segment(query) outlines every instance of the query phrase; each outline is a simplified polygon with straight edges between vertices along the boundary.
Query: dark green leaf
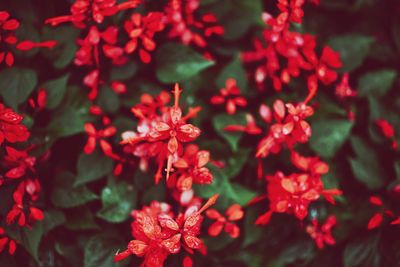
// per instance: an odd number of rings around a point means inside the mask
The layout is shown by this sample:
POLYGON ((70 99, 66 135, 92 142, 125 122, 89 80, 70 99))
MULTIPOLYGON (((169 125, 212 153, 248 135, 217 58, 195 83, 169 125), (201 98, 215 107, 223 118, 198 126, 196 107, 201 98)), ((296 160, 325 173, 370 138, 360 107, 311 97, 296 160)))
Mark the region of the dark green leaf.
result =
POLYGON ((71 173, 59 173, 55 178, 55 185, 53 190, 51 194, 51 200, 53 204, 57 207, 64 208, 70 208, 82 205, 93 200, 98 199, 97 195, 87 189, 85 186, 73 187, 74 181, 75 176, 71 173))
POLYGON ((374 41, 374 38, 367 36, 354 34, 350 35, 337 36, 333 38, 328 41, 329 45, 336 51, 340 53, 343 64, 342 71, 344 72, 348 72, 353 70, 360 66, 369 53, 370 48, 374 41))
POLYGON ((114 113, 119 109, 120 105, 120 100, 118 96, 111 88, 104 86, 100 88, 100 91, 98 97, 98 104, 102 109, 104 111, 110 113, 114 113))
POLYGON ((344 267, 380 267, 380 257, 378 248, 379 238, 378 234, 374 233, 351 241, 346 247, 343 254, 343 259, 344 267))
POLYGON ((84 122, 85 124, 84 118, 80 112, 80 111, 73 107, 67 107, 55 113, 51 122, 48 127, 49 133, 56 137, 64 137, 74 135, 80 133, 84 131, 84 122))
POLYGON ((8 231, 10 237, 17 241, 18 243, 22 245, 31 256, 38 262, 39 262, 39 245, 41 241, 42 237, 44 233, 43 228, 43 223, 39 221, 38 221, 30 228, 25 227, 21 228, 17 228, 12 231, 8 231))
POLYGON ((109 236, 103 235, 96 235, 91 237, 88 241, 85 246, 84 253, 84 267, 107 267, 116 266, 113 260, 115 254, 119 248, 119 243, 113 238, 109 236))
POLYGON ((74 186, 78 186, 89 182, 97 180, 108 174, 112 172, 113 167, 113 163, 112 159, 106 156, 101 152, 96 150, 92 154, 88 155, 82 152, 78 159, 77 168, 77 176, 75 181, 74 186))
POLYGON ((71 230, 97 230, 101 228, 96 224, 95 219, 94 215, 93 217, 93 212, 86 206, 81 206, 79 207, 69 211, 67 217, 67 221, 65 224, 66 227, 71 230))
POLYGON ((156 59, 157 64, 156 73, 157 77, 161 82, 168 83, 173 83, 183 81, 189 79, 203 70, 215 64, 214 62, 206 59, 201 55, 188 46, 183 45, 174 43, 167 43, 157 50, 156 59))
POLYGON ((37 84, 37 77, 36 72, 30 69, 25 69, 14 67, 16 68, 8 68, 0 72, 0 95, 3 96, 4 100, 6 104, 14 109, 17 109, 18 105, 25 102, 36 86, 37 84))
POLYGON ((113 80, 121 81, 122 80, 126 80, 132 78, 136 73, 138 69, 138 65, 134 62, 127 62, 127 63, 121 66, 113 66, 111 70, 110 79, 113 80))
POLYGON ((114 223, 119 223, 125 221, 129 217, 130 213, 134 208, 135 203, 137 194, 133 187, 124 182, 116 184, 112 184, 103 188, 101 195, 102 202, 103 206, 101 210, 97 214, 97 216, 109 222, 114 223))
POLYGON ((313 132, 310 141, 310 145, 313 150, 323 157, 329 158, 333 157, 347 139, 353 126, 353 122, 346 120, 323 120, 317 121, 311 124, 313 132))
POLYGON ((384 96, 392 86, 397 74, 396 70, 384 69, 386 70, 381 70, 367 73, 360 78, 358 86, 358 92, 360 96, 372 96, 377 97, 384 96))
POLYGON ((65 74, 65 75, 59 78, 52 80, 48 81, 41 86, 42 88, 46 89, 47 95, 46 103, 46 107, 52 109, 57 107, 61 102, 65 94, 69 77, 69 74, 65 74))
POLYGON ((51 209, 49 210, 44 212, 43 228, 44 234, 45 234, 53 229, 58 226, 64 223, 66 220, 64 213, 61 211, 53 209, 51 209))
POLYGON ((243 132, 231 132, 224 130, 225 127, 229 125, 245 125, 246 123, 245 113, 239 112, 233 115, 221 114, 220 114, 214 117, 213 120, 213 125, 218 134, 222 137, 228 142, 231 147, 233 151, 237 151, 238 147, 238 143, 243 134, 243 132))
POLYGON ((79 30, 73 27, 65 26, 58 26, 57 28, 49 27, 44 28, 44 38, 48 40, 56 40, 58 43, 54 48, 50 49, 42 49, 41 51, 53 64, 56 69, 61 69, 69 65, 75 57, 75 53, 77 49, 77 46, 75 41, 79 34, 79 30))

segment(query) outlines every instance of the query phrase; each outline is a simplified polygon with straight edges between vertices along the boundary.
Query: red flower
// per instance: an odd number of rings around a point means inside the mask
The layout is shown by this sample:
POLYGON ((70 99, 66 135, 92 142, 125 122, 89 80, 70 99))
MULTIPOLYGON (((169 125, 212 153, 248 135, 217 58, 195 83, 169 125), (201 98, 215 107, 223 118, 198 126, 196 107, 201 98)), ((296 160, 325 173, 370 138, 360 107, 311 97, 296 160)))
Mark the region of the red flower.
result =
POLYGON ((335 226, 337 221, 335 216, 331 214, 327 219, 323 225, 319 227, 317 219, 313 219, 311 222, 312 224, 307 226, 306 229, 307 232, 315 242, 318 248, 321 249, 325 246, 325 244, 329 245, 333 245, 335 244, 335 240, 331 232, 332 228, 335 226))
POLYGON ((40 190, 40 185, 37 179, 33 180, 29 179, 24 181, 19 184, 17 188, 13 194, 13 198, 15 202, 12 208, 8 213, 6 219, 7 223, 10 224, 16 220, 20 226, 29 226, 36 221, 43 220, 44 216, 43 212, 39 209, 33 206, 32 202, 37 201, 40 190), (25 203, 24 202, 25 195, 29 202, 25 203))
POLYGON ((227 113, 231 115, 236 113, 236 106, 246 107, 247 103, 246 99, 240 95, 240 89, 237 87, 236 80, 232 78, 230 78, 226 80, 226 88, 222 88, 220 91, 220 95, 213 96, 211 99, 211 103, 215 105, 222 104, 226 102, 226 109, 227 113))
POLYGON ((229 125, 224 128, 225 131, 235 131, 244 132, 248 134, 257 135, 261 133, 262 131, 256 124, 254 118, 251 114, 246 114, 246 119, 247 123, 245 126, 241 125, 229 125))
POLYGON ((349 84, 349 75, 350 74, 347 73, 343 74, 342 78, 339 84, 336 86, 335 93, 338 97, 343 98, 348 97, 352 97, 357 96, 357 92, 352 89, 349 84))
POLYGON ((185 1, 181 0, 170 0, 165 10, 167 24, 171 26, 171 29, 168 34, 170 38, 179 38, 182 43, 186 45, 193 43, 197 46, 202 48, 206 47, 207 43, 204 37, 210 37, 213 35, 223 35, 224 31, 223 27, 217 24, 217 19, 214 14, 208 13, 204 14, 199 20, 195 15, 196 10, 200 7, 200 0, 189 0, 185 1))
POLYGON ((8 146, 6 146, 7 155, 4 158, 4 164, 12 169, 9 169, 5 175, 8 178, 14 179, 19 178, 26 174, 26 173, 29 169, 32 173, 34 170, 33 166, 34 167, 36 160, 36 158, 28 155, 27 150, 20 151, 8 146))
POLYGON ((72 22, 76 28, 84 28, 92 21, 93 21, 99 24, 102 23, 105 17, 112 16, 119 12, 123 10, 137 7, 141 2, 141 0, 131 0, 118 4, 116 0, 76 0, 73 4, 70 9, 72 15, 61 16, 53 18, 47 19, 44 23, 55 26, 61 23, 68 22, 72 22))
POLYGON ((270 152, 275 153, 279 152, 283 143, 285 143, 290 149, 297 143, 305 143, 311 135, 311 127, 304 119, 314 114, 314 112, 312 108, 303 103, 300 103, 295 106, 293 104, 289 103, 285 105, 282 100, 276 100, 273 107, 274 111, 273 115, 277 123, 271 125, 268 135, 261 140, 258 146, 257 157, 264 157, 268 156, 270 152), (288 113, 286 116, 286 110, 287 109, 288 113))
POLYGON ((383 217, 382 213, 378 212, 379 213, 375 213, 370 219, 367 226, 368 230, 371 230, 378 227, 382 224, 383 218, 383 217))
POLYGON ((85 123, 84 127, 86 132, 89 136, 86 144, 84 148, 84 152, 87 154, 91 154, 94 150, 98 141, 99 141, 100 147, 105 155, 114 159, 119 159, 119 156, 115 154, 112 150, 112 145, 111 147, 110 143, 104 139, 112 136, 116 134, 116 128, 113 126, 109 126, 104 129, 97 131, 92 123, 85 123))
POLYGON ((25 126, 21 124, 23 117, 16 113, 11 110, 12 109, 7 108, 2 104, 0 104, 0 146, 5 140, 11 143, 22 142, 26 141, 29 137, 30 134, 25 126))
POLYGON ((15 253, 16 249, 16 242, 12 239, 9 238, 6 234, 3 228, 1 226, 0 228, 0 253, 4 250, 7 244, 8 244, 8 252, 11 256, 12 255, 15 253))
POLYGON ((213 180, 213 177, 210 171, 204 166, 210 161, 210 152, 203 150, 200 151, 197 145, 192 145, 190 144, 186 146, 183 156, 177 159, 173 164, 174 169, 176 170, 171 177, 169 184, 175 186, 176 182, 176 188, 181 191, 186 191, 191 189, 193 183, 198 184, 211 184, 213 180))
POLYGON ((175 99, 174 106, 167 109, 161 108, 161 116, 152 113, 159 107, 163 107, 166 99, 160 99, 161 102, 157 101, 150 97, 145 97, 146 101, 142 101, 142 105, 132 108, 132 112, 142 120, 139 123, 138 130, 139 134, 130 131, 123 134, 123 144, 129 144, 129 150, 139 152, 141 157, 152 156, 157 156, 158 168, 155 178, 156 183, 160 182, 163 163, 167 160, 167 182, 174 160, 178 155, 182 153, 183 149, 183 144, 195 140, 200 134, 200 129, 186 122, 189 118, 193 117, 199 112, 200 108, 189 109, 189 113, 182 117, 182 111, 179 106, 179 98, 181 91, 176 83, 174 90, 175 99))
POLYGON ((244 213, 241 208, 239 204, 232 204, 228 209, 225 214, 226 214, 226 218, 220 214, 217 210, 213 209, 206 210, 206 216, 216 221, 209 227, 208 232, 210 236, 218 236, 224 228, 226 233, 227 233, 233 238, 237 238, 240 234, 240 229, 237 225, 232 222, 242 219, 244 215, 244 213))
POLYGON ((184 214, 179 214, 175 220, 168 204, 155 202, 149 207, 145 207, 140 211, 134 211, 132 214, 135 220, 131 225, 132 230, 132 234, 135 239, 129 243, 127 250, 116 254, 114 260, 120 261, 133 254, 139 257, 144 257, 144 261, 142 265, 148 267, 162 267, 164 262, 168 255, 180 253, 181 247, 193 254, 193 249, 200 250, 204 250, 204 243, 197 237, 200 232, 201 223, 203 219, 201 213, 216 202, 218 194, 209 199, 205 205, 200 210, 196 207, 189 207, 184 214))
POLYGON ((159 12, 151 12, 145 16, 138 13, 132 14, 130 20, 125 22, 124 27, 126 31, 131 39, 125 46, 125 52, 129 54, 134 52, 138 46, 139 41, 140 39, 143 47, 139 49, 139 56, 143 63, 148 63, 152 60, 149 52, 153 51, 156 47, 153 37, 155 33, 164 30, 164 24, 162 23, 163 13, 159 12))
MULTIPOLYGON (((18 29, 20 25, 20 23, 15 19, 10 19, 10 14, 6 11, 0 11, 0 27, 2 31, 0 38, 0 42, 5 44, 14 46, 17 42, 17 38, 15 36, 14 31, 18 29)), ((7 66, 12 66, 14 62, 14 57, 12 53, 11 52, 1 51, 0 49, 0 65, 4 60, 7 66)))

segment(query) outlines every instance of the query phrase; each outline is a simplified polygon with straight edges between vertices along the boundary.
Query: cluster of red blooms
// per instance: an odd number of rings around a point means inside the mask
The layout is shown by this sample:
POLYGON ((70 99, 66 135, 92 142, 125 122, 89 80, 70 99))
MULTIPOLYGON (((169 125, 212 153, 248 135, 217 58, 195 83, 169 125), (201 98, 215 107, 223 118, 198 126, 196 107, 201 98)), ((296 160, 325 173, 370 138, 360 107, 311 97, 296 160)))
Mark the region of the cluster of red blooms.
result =
POLYGON ((15 60, 14 56, 11 52, 11 47, 15 47, 19 50, 23 51, 27 51, 32 49, 41 47, 48 48, 53 48, 57 43, 54 41, 34 42, 29 40, 19 41, 18 40, 15 35, 15 31, 20 27, 20 23, 17 19, 10 18, 10 14, 6 11, 0 11, 0 43, 2 48, 0 50, 0 65, 4 61, 7 66, 12 66, 15 60))
POLYGON ((225 213, 226 217, 222 216, 216 209, 210 209, 206 211, 206 216, 211 219, 215 220, 215 222, 209 226, 208 232, 210 236, 218 236, 223 230, 231 236, 231 238, 236 238, 240 236, 240 228, 232 222, 242 219, 244 215, 244 212, 239 204, 234 204, 229 207, 225 213))
POLYGON ((288 84, 292 77, 299 77, 301 69, 310 72, 308 79, 308 90, 314 94, 317 90, 319 81, 326 85, 330 84, 337 79, 337 73, 333 70, 342 66, 339 54, 326 45, 322 50, 321 56, 318 57, 316 51, 316 41, 314 36, 290 31, 290 27, 291 23, 301 23, 303 15, 302 7, 305 1, 303 0, 278 0, 278 7, 281 13, 275 18, 271 15, 266 13, 263 14, 263 19, 267 27, 262 33, 263 40, 254 39, 254 49, 256 50, 242 53, 242 59, 245 63, 262 62, 256 69, 255 74, 255 82, 261 90, 265 87, 265 81, 267 77, 271 78, 275 90, 280 91, 283 84, 288 84), (287 62, 286 67, 282 68, 280 64, 281 58, 287 62))
POLYGON ((384 137, 391 141, 392 144, 392 148, 396 150, 398 148, 398 144, 395 135, 395 131, 393 126, 386 120, 382 119, 377 119, 379 120, 375 120, 375 124, 379 127, 379 129, 384 137))
POLYGON ((312 219, 311 224, 306 227, 306 231, 315 242, 317 247, 320 249, 324 248, 325 244, 329 245, 333 245, 336 243, 334 237, 333 237, 331 232, 332 228, 336 225, 337 221, 335 216, 331 215, 326 219, 325 223, 320 226, 317 219, 312 219))
POLYGON ((329 171, 328 165, 317 157, 304 157, 292 150, 291 155, 291 162, 303 173, 293 173, 288 176, 284 175, 280 170, 273 175, 266 175, 267 185, 267 193, 270 203, 270 210, 268 211, 257 219, 256 224, 265 224, 269 222, 272 213, 285 213, 294 214, 298 219, 302 220, 308 215, 308 207, 312 201, 316 201, 323 195, 329 202, 334 203, 333 196, 341 195, 341 191, 337 189, 324 189, 323 183, 320 177, 329 171))
POLYGON ((200 150, 196 145, 189 145, 184 148, 184 144, 195 140, 200 134, 200 129, 191 124, 186 123, 189 119, 195 117, 200 110, 200 107, 190 108, 188 114, 182 117, 182 111, 179 105, 179 99, 181 91, 177 83, 174 88, 174 105, 170 107, 166 106, 170 99, 169 95, 164 91, 154 98, 147 94, 142 95, 141 102, 131 109, 133 113, 139 120, 137 128, 137 132, 131 131, 124 132, 122 136, 123 140, 122 143, 126 144, 125 151, 141 158, 141 169, 146 171, 149 158, 154 158, 158 166, 154 181, 157 183, 161 180, 163 167, 166 161, 166 179, 169 187, 175 187, 180 191, 190 190, 193 183, 208 184, 212 182, 212 175, 205 166, 209 160, 209 151, 200 150), (176 169, 172 175, 169 174, 176 169))
POLYGON ((220 95, 216 95, 211 98, 211 103, 215 105, 224 104, 226 103, 226 112, 231 115, 235 114, 237 109, 237 106, 244 107, 247 105, 247 101, 240 93, 240 89, 237 85, 236 80, 232 78, 230 78, 226 80, 226 84, 225 88, 220 89, 220 95))
POLYGON ((213 35, 223 35, 224 31, 223 27, 217 24, 217 19, 214 14, 210 13, 204 14, 198 19, 195 14, 196 10, 200 7, 200 0, 188 0, 184 1, 180 0, 170 0, 165 10, 166 16, 166 23, 172 26, 168 34, 172 38, 179 38, 182 43, 186 45, 192 43, 201 48, 206 47, 207 43, 204 37, 209 37, 213 35))
MULTIPOLYGON (((369 202, 374 205, 378 207, 380 207, 381 210, 375 213, 370 219, 368 223, 367 228, 370 230, 374 229, 378 227, 382 224, 384 217, 384 215, 386 215, 392 219, 396 217, 392 211, 385 208, 384 209, 384 204, 382 200, 378 197, 376 196, 372 196, 369 198, 369 202)), ((392 221, 391 224, 394 225, 396 224, 400 224, 400 216, 396 216, 398 217, 392 221)))
MULTIPOLYGON (((19 183, 13 194, 14 203, 11 210, 7 214, 6 219, 7 225, 16 222, 21 226, 29 227, 35 222, 44 218, 43 212, 34 205, 38 199, 41 188, 39 181, 36 176, 35 166, 36 158, 28 153, 31 147, 21 150, 15 148, 11 146, 12 144, 26 142, 30 135, 29 131, 22 123, 23 117, 0 103, 0 146, 4 147, 5 155, 0 166, 0 186, 7 183, 19 183)), ((0 251, 2 251, 7 243, 9 244, 9 253, 12 254, 15 252, 15 242, 6 237, 3 228, 0 228, 0 251)))
MULTIPOLYGON (((133 254, 139 257, 143 257, 144 260, 141 266, 150 267, 162 267, 165 260, 171 254, 176 254, 180 252, 182 248, 192 255, 196 250, 205 255, 207 250, 202 240, 198 238, 203 218, 202 213, 216 202, 218 195, 213 195, 201 208, 197 201, 192 205, 188 206, 184 213, 179 213, 175 218, 170 206, 166 203, 152 202, 150 206, 143 207, 142 210, 135 210, 131 213, 134 220, 131 225, 132 235, 135 239, 130 242, 126 250, 115 255, 115 261, 120 261, 133 254)), ((192 259, 185 258, 183 266, 192 266, 192 259)))

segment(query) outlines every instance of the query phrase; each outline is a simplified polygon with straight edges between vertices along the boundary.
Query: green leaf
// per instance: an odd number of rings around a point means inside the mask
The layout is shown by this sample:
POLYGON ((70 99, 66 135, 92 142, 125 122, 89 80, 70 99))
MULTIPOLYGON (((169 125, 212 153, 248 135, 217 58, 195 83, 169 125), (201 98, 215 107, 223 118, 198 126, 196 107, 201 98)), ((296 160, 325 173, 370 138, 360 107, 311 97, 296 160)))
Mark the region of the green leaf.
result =
POLYGON ((255 197, 256 193, 236 183, 230 182, 228 178, 221 169, 213 166, 209 166, 214 178, 212 184, 206 186, 198 185, 194 186, 197 195, 203 198, 208 198, 216 194, 220 194, 216 206, 222 209, 226 209, 230 205, 236 203, 242 206, 246 205, 251 199, 255 197))
POLYGON ((233 151, 237 151, 238 147, 238 143, 243 134, 243 132, 231 132, 224 130, 225 127, 229 125, 245 125, 246 123, 245 113, 241 112, 237 112, 237 113, 233 115, 221 114, 218 115, 213 118, 213 125, 218 134, 226 140, 231 147, 233 151))
POLYGON ((215 64, 214 62, 206 59, 200 54, 188 46, 180 44, 172 43, 168 43, 159 48, 155 57, 157 62, 156 75, 159 80, 164 83, 171 83, 183 81, 188 79, 194 76, 199 73, 203 70, 215 64))
POLYGON ((47 94, 46 107, 50 109, 57 108, 55 107, 59 106, 65 94, 69 77, 69 74, 65 74, 65 75, 53 80, 48 81, 41 86, 42 88, 46 89, 47 94))
POLYGON ((312 136, 310 139, 310 144, 311 148, 321 156, 327 158, 332 158, 340 148, 347 139, 353 126, 353 122, 346 120, 319 120, 312 123, 312 136))
POLYGON ((68 172, 64 172, 58 174, 55 178, 53 190, 50 197, 52 202, 56 207, 65 208, 70 208, 82 205, 88 202, 98 199, 98 196, 89 190, 85 186, 73 187, 74 182, 75 178, 73 174, 68 172))
POLYGON ((53 136, 58 137, 64 137, 74 135, 80 133, 84 131, 84 127, 85 119, 80 112, 80 110, 70 106, 58 111, 53 114, 52 120, 48 126, 48 132, 52 134, 53 136))
POLYGON ((68 212, 67 221, 65 224, 66 227, 71 230, 97 230, 101 228, 96 224, 95 219, 93 215, 93 213, 89 207, 85 206, 81 206, 78 208, 73 209, 68 212))
POLYGON ((249 149, 240 149, 230 157, 227 160, 227 166, 224 167, 223 170, 227 177, 231 179, 232 178, 239 174, 243 167, 246 163, 250 155, 251 150, 249 149))
POLYGON ((3 96, 5 103, 9 106, 16 110, 19 104, 24 103, 37 85, 37 75, 35 71, 30 69, 25 69, 16 67, 14 68, 8 68, 0 72, 0 95, 3 96))
POLYGON ((328 43, 334 50, 340 53, 343 64, 342 71, 345 72, 349 72, 355 69, 361 65, 367 56, 374 41, 375 41, 373 37, 361 35, 353 34, 338 36, 330 39, 328 43))
POLYGON ((70 64, 74 58, 77 50, 77 46, 75 40, 79 35, 80 31, 74 27, 64 26, 58 26, 57 28, 51 27, 44 27, 43 30, 44 34, 43 38, 47 40, 56 40, 57 44, 54 48, 50 49, 42 49, 40 50, 53 64, 55 68, 60 69, 64 68, 70 64))
POLYGON ((355 153, 357 157, 356 159, 349 159, 352 170, 355 177, 359 181, 366 185, 370 189, 377 189, 381 188, 384 184, 383 174, 379 164, 379 159, 376 154, 373 148, 372 148, 359 137, 353 136, 351 139, 351 144, 355 153))
POLYGON ((246 91, 247 89, 248 84, 246 72, 243 66, 239 57, 235 57, 229 64, 225 66, 219 74, 216 80, 216 84, 218 88, 224 88, 225 86, 226 80, 230 78, 234 78, 237 82, 238 87, 240 88, 242 92, 246 91))
POLYGON ((100 91, 98 97, 98 105, 106 112, 110 113, 114 113, 119 109, 120 105, 120 100, 118 96, 111 88, 104 86, 100 88, 100 91))
POLYGON ((115 80, 119 81, 123 80, 127 80, 133 77, 136 73, 138 69, 138 65, 134 62, 127 62, 127 63, 121 66, 114 66, 111 68, 110 79, 111 80, 115 80))
POLYGON ((114 223, 119 223, 124 221, 129 218, 130 213, 134 208, 134 206, 137 194, 133 187, 124 182, 116 184, 112 184, 103 188, 101 195, 102 203, 103 205, 101 210, 97 214, 97 216, 109 222, 114 223))
POLYGON ((119 242, 115 240, 116 239, 103 234, 101 235, 97 235, 90 237, 85 246, 84 253, 84 267, 107 267, 116 266, 113 260, 115 254, 119 248, 119 242))
POLYGON ((247 1, 237 0, 229 0, 226 4, 229 8, 225 13, 223 17, 218 21, 224 28, 224 33, 221 37, 227 40, 235 40, 243 36, 250 28, 253 25, 259 24, 262 25, 261 14, 263 12, 263 8, 262 1, 258 0, 247 1))
POLYGON ((343 254, 343 259, 344 267, 378 267, 382 265, 380 265, 379 244, 379 238, 378 234, 374 233, 367 236, 363 236, 357 239, 353 239, 346 247, 343 254))
POLYGON ((25 227, 21 228, 14 229, 10 231, 7 231, 11 238, 15 240, 24 247, 27 252, 31 255, 36 262, 39 262, 39 245, 43 236, 44 233, 43 228, 43 223, 39 221, 38 221, 30 228, 25 227))
POLYGON ((397 71, 389 69, 384 69, 386 70, 381 70, 372 72, 368 72, 359 79, 358 88, 358 92, 360 96, 369 96, 380 97, 385 95, 392 86, 397 75, 397 71))
POLYGON ((43 228, 44 234, 45 234, 53 229, 58 226, 63 224, 66 220, 66 218, 63 212, 59 210, 51 209, 49 210, 44 212, 44 218, 42 222, 43 224, 43 228))
POLYGON ((77 166, 77 176, 75 181, 74 186, 78 186, 89 182, 97 180, 108 174, 112 172, 113 166, 113 162, 111 158, 107 157, 99 151, 95 150, 92 154, 88 155, 83 152, 79 155, 77 166))

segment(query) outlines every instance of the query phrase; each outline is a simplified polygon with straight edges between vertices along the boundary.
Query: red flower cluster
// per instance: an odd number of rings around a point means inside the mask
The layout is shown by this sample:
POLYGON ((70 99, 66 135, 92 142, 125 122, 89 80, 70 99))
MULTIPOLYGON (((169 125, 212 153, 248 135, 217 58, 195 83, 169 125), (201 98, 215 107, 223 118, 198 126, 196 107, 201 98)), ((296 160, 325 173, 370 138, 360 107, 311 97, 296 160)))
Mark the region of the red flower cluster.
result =
POLYGON ((341 191, 334 189, 325 190, 321 178, 321 176, 327 173, 329 169, 328 165, 320 160, 318 157, 304 157, 292 150, 291 162, 299 169, 304 172, 300 173, 293 173, 286 177, 280 170, 274 175, 265 176, 268 183, 267 188, 268 197, 270 201, 270 211, 262 215, 257 219, 256 224, 265 224, 269 222, 270 217, 273 212, 294 214, 298 219, 302 220, 308 215, 308 207, 311 202, 317 200, 322 195, 329 201, 334 203, 333 196, 341 195, 341 191))
POLYGON ((237 87, 236 80, 232 78, 230 78, 226 80, 226 88, 222 88, 220 91, 220 95, 216 95, 211 98, 211 103, 215 105, 224 104, 226 101, 226 109, 227 113, 231 115, 236 113, 237 106, 244 107, 247 105, 247 100, 243 97, 240 94, 240 89, 241 88, 237 87))
MULTIPOLYGON (((17 180, 19 183, 13 194, 14 204, 12 208, 8 213, 6 219, 7 223, 10 224, 17 221, 20 226, 31 226, 35 221, 44 219, 43 212, 34 206, 35 203, 38 199, 41 187, 38 179, 34 178, 36 174, 35 168, 36 158, 28 154, 30 148, 23 150, 18 150, 10 146, 9 143, 26 142, 30 134, 25 126, 21 124, 23 117, 0 103, 0 145, 6 142, 5 151, 6 153, 2 161, 0 168, 1 172, 0 177, 0 185, 17 180)), ((15 243, 10 243, 10 253, 15 251, 15 243)), ((0 239, 4 241, 3 246, 7 243, 7 239, 0 239)))
POLYGON ((139 44, 139 39, 144 47, 139 49, 139 57, 143 63, 149 63, 151 60, 151 55, 148 53, 156 49, 156 44, 153 39, 154 33, 164 30, 164 24, 162 23, 163 13, 159 12, 151 12, 145 16, 138 13, 133 14, 129 20, 125 22, 124 27, 126 31, 129 35, 130 40, 125 46, 125 52, 129 54, 135 52, 139 44))
POLYGON ((335 240, 331 232, 332 228, 336 225, 337 221, 335 216, 331 215, 326 219, 325 223, 320 226, 317 219, 312 219, 311 224, 306 227, 307 232, 315 242, 315 243, 319 249, 322 249, 325 245, 325 244, 329 245, 333 245, 335 244, 335 240))
POLYGON ((200 7, 200 0, 170 0, 165 10, 166 16, 166 24, 172 26, 168 34, 170 38, 179 38, 183 44, 188 45, 191 43, 201 48, 205 48, 207 44, 205 37, 210 37, 214 35, 223 35, 224 31, 223 27, 217 24, 217 19, 214 14, 210 13, 205 14, 198 18, 195 14, 196 10, 200 7))
MULTIPOLYGON (((138 125, 137 132, 129 131, 122 134, 123 144, 127 144, 126 151, 145 159, 141 161, 147 162, 148 158, 155 157, 158 165, 158 170, 155 176, 155 182, 158 183, 162 176, 162 168, 167 160, 167 183, 174 164, 177 164, 177 168, 184 169, 190 175, 195 174, 195 177, 191 176, 191 179, 186 179, 185 183, 196 181, 208 183, 210 179, 207 171, 203 166, 208 160, 204 156, 204 152, 200 152, 200 157, 199 161, 193 160, 189 156, 192 152, 187 153, 186 158, 178 160, 179 156, 184 152, 183 144, 189 142, 194 141, 200 134, 200 129, 191 124, 187 124, 187 120, 195 116, 200 111, 199 107, 189 109, 188 115, 182 116, 182 111, 179 105, 179 98, 181 91, 176 83, 173 93, 175 101, 173 107, 165 107, 164 105, 169 102, 169 98, 163 93, 155 99, 145 94, 142 98, 142 102, 131 110, 140 120, 138 125), (185 162, 195 166, 185 168, 185 162)), ((186 183, 186 186, 181 185, 181 189, 189 187, 186 183)))
POLYGON ((20 23, 15 19, 10 18, 10 14, 6 11, 0 11, 0 43, 2 47, 0 51, 0 65, 4 61, 6 65, 10 67, 14 64, 14 58, 13 54, 9 51, 14 45, 18 50, 25 51, 32 50, 30 49, 41 47, 48 48, 52 48, 56 45, 56 41, 32 42, 34 41, 26 40, 22 41, 17 44, 18 40, 15 35, 15 31, 19 29, 20 23), (2 51, 6 48, 7 50, 2 51))
POLYGON ((208 232, 210 236, 218 236, 223 230, 231 236, 231 238, 236 238, 240 236, 240 228, 236 224, 232 223, 243 218, 244 213, 239 204, 233 204, 227 209, 226 213, 226 217, 222 216, 216 209, 210 209, 206 211, 206 216, 211 219, 216 220, 213 224, 209 226, 208 232))
POLYGON ((185 249, 188 253, 193 254, 195 249, 205 254, 206 248, 202 240, 198 238, 203 218, 202 213, 216 202, 218 195, 215 195, 208 200, 202 208, 196 205, 188 207, 184 213, 179 213, 175 218, 170 206, 166 203, 152 202, 149 207, 144 206, 142 210, 136 210, 131 213, 135 221, 131 225, 132 235, 135 239, 130 242, 126 250, 115 255, 115 261, 120 261, 133 254, 139 257, 144 257, 144 261, 141 266, 152 267, 162 267, 165 260, 171 254, 176 254, 180 252, 181 248, 185 249))
POLYGON ((75 0, 70 9, 71 13, 70 15, 61 16, 53 18, 47 19, 44 23, 55 26, 61 23, 69 22, 73 23, 75 27, 80 28, 84 28, 92 22, 100 24, 103 22, 105 17, 112 16, 123 10, 137 7, 141 2, 141 0, 129 0, 125 2, 118 4, 116 0, 75 0))
POLYGON ((259 88, 263 90, 266 78, 271 77, 274 89, 280 91, 283 84, 288 84, 292 77, 298 77, 301 70, 311 71, 308 80, 308 86, 309 92, 315 93, 317 89, 319 80, 326 85, 331 83, 337 79, 337 74, 333 69, 341 67, 340 55, 328 47, 324 47, 320 58, 319 59, 315 50, 317 44, 313 36, 290 31, 291 22, 297 23, 301 23, 303 12, 302 7, 305 1, 301 0, 279 0, 278 7, 281 12, 275 19, 270 14, 264 13, 263 19, 267 27, 263 32, 263 42, 255 38, 254 45, 255 50, 242 53, 242 59, 245 63, 260 62, 264 63, 257 67, 255 73, 255 80, 259 88), (287 63, 286 67, 282 69, 280 62, 282 57, 287 63))
MULTIPOLYGON (((286 104, 281 100, 276 100, 273 105, 273 116, 277 122, 270 126, 268 134, 259 143, 256 155, 258 157, 266 157, 271 153, 279 153, 284 143, 291 149, 297 143, 306 143, 311 135, 311 128, 308 122, 305 121, 306 118, 314 114, 313 107, 307 106, 305 102, 294 105, 290 103, 286 104), (287 109, 288 114, 285 113, 287 109)), ((268 106, 264 106, 260 111, 265 121, 270 120, 270 112, 266 110, 268 106)))

